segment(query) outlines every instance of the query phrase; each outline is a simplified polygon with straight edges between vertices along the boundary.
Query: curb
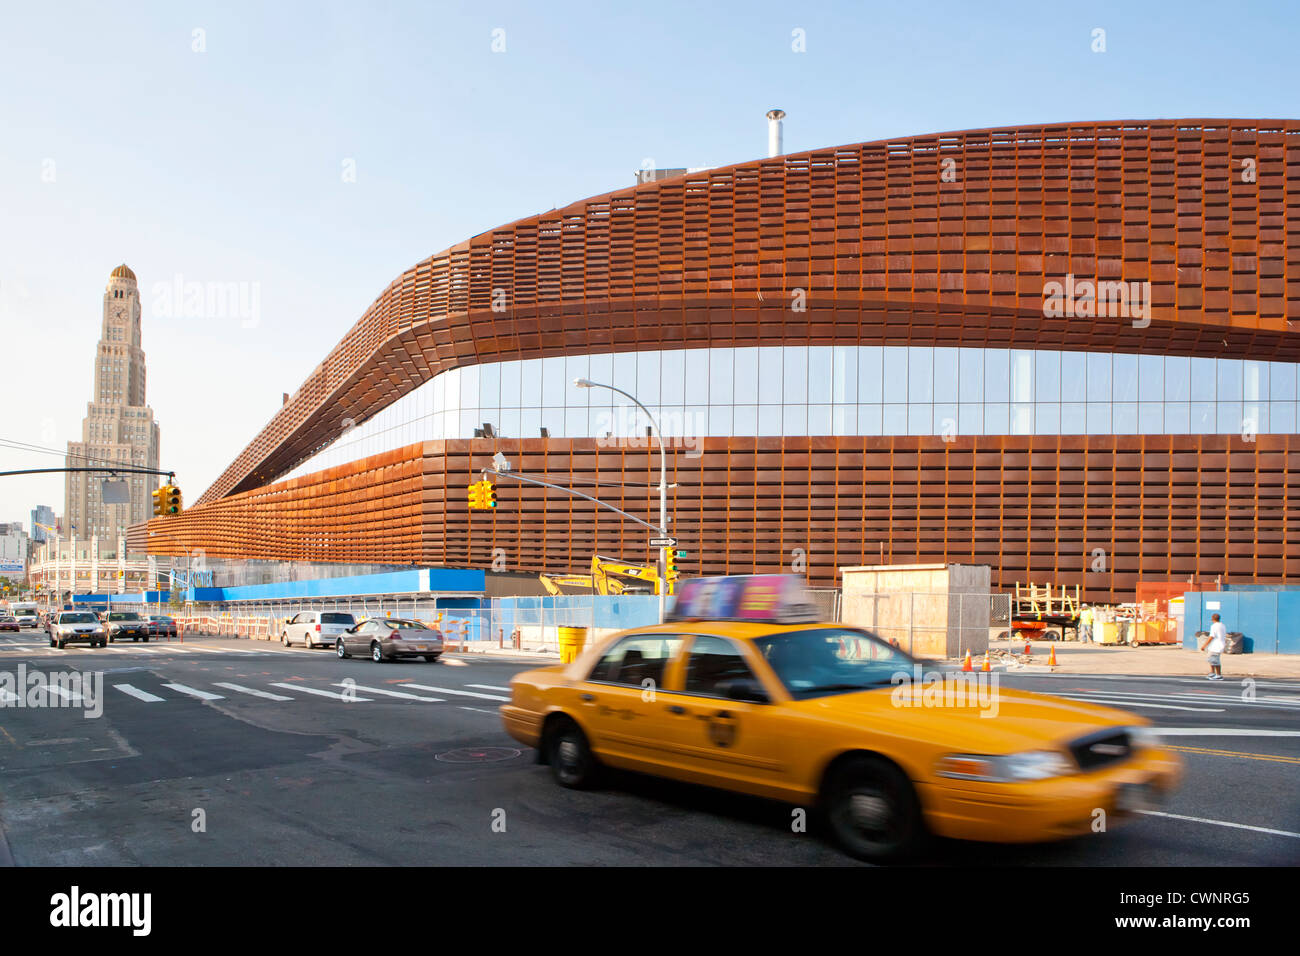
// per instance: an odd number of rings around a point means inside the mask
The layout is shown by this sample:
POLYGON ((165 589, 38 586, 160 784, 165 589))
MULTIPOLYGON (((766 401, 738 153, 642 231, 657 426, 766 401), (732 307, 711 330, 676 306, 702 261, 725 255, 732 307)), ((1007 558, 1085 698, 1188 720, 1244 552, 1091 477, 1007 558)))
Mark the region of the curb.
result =
POLYGON ((0 823, 0 868, 15 867, 17 866, 12 856, 3 825, 4 824, 0 823))

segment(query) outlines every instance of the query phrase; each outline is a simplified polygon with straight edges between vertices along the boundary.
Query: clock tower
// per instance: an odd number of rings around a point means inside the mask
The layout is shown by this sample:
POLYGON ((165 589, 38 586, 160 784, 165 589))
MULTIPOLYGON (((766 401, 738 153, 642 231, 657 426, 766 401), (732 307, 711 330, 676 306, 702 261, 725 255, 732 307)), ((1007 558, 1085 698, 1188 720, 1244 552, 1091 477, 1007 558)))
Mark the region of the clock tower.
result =
MULTIPOLYGON (((124 264, 112 271, 104 294, 101 333, 95 357, 92 398, 88 405, 81 441, 68 443, 68 466, 89 466, 112 463, 127 467, 158 469, 160 430, 146 401, 145 355, 141 345, 141 306, 135 273, 124 264)), ((64 513, 71 532, 88 545, 97 536, 108 550, 115 551, 129 526, 148 520, 152 513, 152 492, 159 484, 158 476, 138 474, 123 475, 130 492, 129 504, 104 503, 100 485, 108 476, 89 473, 68 473, 64 513)))

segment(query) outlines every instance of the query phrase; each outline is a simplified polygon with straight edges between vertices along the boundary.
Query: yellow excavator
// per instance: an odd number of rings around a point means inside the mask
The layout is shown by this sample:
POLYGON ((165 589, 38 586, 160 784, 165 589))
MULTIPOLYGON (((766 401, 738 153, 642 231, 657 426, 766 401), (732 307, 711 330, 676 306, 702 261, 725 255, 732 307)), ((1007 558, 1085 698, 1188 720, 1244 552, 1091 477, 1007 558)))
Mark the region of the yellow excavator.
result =
MULTIPOLYGON (((593 555, 590 573, 579 575, 561 575, 539 574, 539 580, 551 595, 562 595, 565 587, 592 590, 599 595, 611 595, 645 593, 658 594, 659 579, 656 567, 631 564, 615 558, 593 555)), ((668 594, 673 594, 673 576, 668 579, 668 594)))

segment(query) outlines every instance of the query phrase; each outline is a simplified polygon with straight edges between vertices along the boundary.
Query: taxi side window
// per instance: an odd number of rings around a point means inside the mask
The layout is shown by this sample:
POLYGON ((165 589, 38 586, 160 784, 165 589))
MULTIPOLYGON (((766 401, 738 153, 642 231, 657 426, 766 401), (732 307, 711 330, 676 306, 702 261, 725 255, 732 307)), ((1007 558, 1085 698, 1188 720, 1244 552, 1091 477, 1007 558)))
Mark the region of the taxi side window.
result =
POLYGON ((656 687, 662 685, 667 664, 677 654, 682 642, 681 636, 656 635, 632 636, 619 641, 601 657, 589 676, 588 680, 636 686, 643 686, 644 681, 650 679, 656 687))
POLYGON ((697 636, 693 641, 688 659, 684 690, 688 693, 716 696, 727 696, 728 685, 735 680, 753 680, 754 676, 742 657, 739 649, 731 642, 715 636, 697 636))

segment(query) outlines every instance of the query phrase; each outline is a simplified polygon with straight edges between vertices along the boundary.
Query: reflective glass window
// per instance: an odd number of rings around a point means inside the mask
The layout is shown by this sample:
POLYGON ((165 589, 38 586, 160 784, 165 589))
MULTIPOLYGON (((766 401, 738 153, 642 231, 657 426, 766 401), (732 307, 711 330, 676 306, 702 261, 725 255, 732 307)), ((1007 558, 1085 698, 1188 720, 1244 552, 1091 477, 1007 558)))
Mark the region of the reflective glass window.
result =
POLYGON ((933 404, 933 433, 942 436, 953 436, 960 433, 958 407, 956 403, 946 402, 933 404))
POLYGON ((1076 352, 1062 352, 1061 357, 1061 400, 1081 403, 1086 401, 1087 395, 1087 368, 1086 355, 1076 352))
POLYGON ((933 350, 933 401, 937 404, 956 403, 959 399, 959 372, 958 349, 949 347, 938 347, 933 350))
POLYGON ((1189 402, 1167 402, 1164 406, 1164 423, 1165 431, 1170 434, 1187 434, 1190 428, 1189 409, 1189 402))
POLYGON ((760 404, 781 404, 783 400, 783 349, 774 347, 759 347, 758 393, 760 404))
POLYGON ((1150 355, 1144 354, 1139 356, 1139 387, 1138 398, 1140 402, 1161 402, 1164 398, 1164 375, 1165 369, 1164 356, 1158 354, 1150 355))
POLYGON ((752 430, 748 432, 738 432, 733 427, 733 408, 729 405, 714 405, 709 409, 708 430, 709 436, 728 436, 734 434, 752 434, 752 430))
POLYGON ((962 347, 959 351, 959 399, 961 403, 981 403, 985 400, 984 381, 985 358, 983 350, 962 347))
POLYGON ((1189 431, 1193 434, 1214 434, 1217 428, 1215 404, 1211 402, 1191 402, 1190 407, 1190 418, 1189 431))
POLYGON ((1041 350, 1034 353, 1034 399, 1038 402, 1059 402, 1061 398, 1061 353, 1049 350, 1041 350))
POLYGON ((1217 391, 1216 400, 1220 402, 1239 402, 1243 396, 1243 390, 1242 361, 1235 359, 1219 359, 1217 363, 1217 391))
POLYGON ((648 407, 660 403, 660 352, 646 352, 637 354, 637 365, 636 388, 631 390, 623 383, 614 383, 635 395, 640 402, 648 407))
POLYGON ((1164 364, 1165 387, 1164 392, 1164 398, 1168 401, 1187 402, 1191 395, 1190 387, 1191 365, 1189 357, 1180 356, 1166 356, 1164 364))
MULTIPOLYGON (((593 382, 605 384, 616 384, 614 374, 614 356, 608 353, 591 356, 588 376, 593 382)), ((596 405, 608 404, 608 391, 592 389, 589 398, 590 404, 596 405), (601 397, 597 392, 604 392, 606 397, 601 397)))
POLYGON ((872 404, 884 402, 883 349, 879 347, 864 347, 859 350, 858 359, 858 404, 872 404))
POLYGON ((764 436, 770 436, 781 435, 783 422, 782 405, 759 405, 758 434, 764 436))
MULTIPOLYGON (((697 441, 702 437, 710 434, 709 427, 710 409, 704 405, 692 405, 686 407, 683 421, 681 434, 688 447, 698 448, 697 441)), ((728 420, 730 409, 728 409, 728 420)))
POLYGON ((806 434, 822 436, 832 434, 832 423, 831 406, 826 404, 807 405, 807 429, 806 434))
POLYGON ((707 350, 693 349, 684 352, 685 374, 685 402, 694 405, 709 404, 709 355, 707 350))
POLYGON ((958 433, 964 435, 979 435, 984 433, 984 410, 983 403, 961 403, 959 406, 958 433))
POLYGON ((576 379, 599 381, 591 376, 589 356, 583 355, 573 355, 565 357, 565 388, 563 404, 569 407, 580 407, 585 408, 594 400, 596 404, 603 404, 608 391, 604 389, 593 389, 579 388, 573 384, 576 379), (592 392, 605 393, 598 396, 592 392))
POLYGON ((857 411, 858 434, 878 436, 883 434, 883 406, 879 404, 858 404, 857 411))
POLYGON ((1013 403, 1011 407, 1010 422, 1010 434, 1033 434, 1034 408, 1033 403, 1013 403))
POLYGON ((990 435, 1003 435, 1010 434, 1009 421, 1009 404, 1004 402, 990 402, 985 404, 985 422, 984 433, 990 435))
POLYGON ((883 406, 883 433, 887 435, 903 435, 908 433, 908 406, 900 403, 888 403, 883 406))
MULTIPOLYGON (((1010 351, 1003 349, 991 349, 985 352, 985 371, 984 390, 985 402, 1008 403, 1010 396, 1010 351)), ((1000 434, 1001 432, 990 432, 988 434, 1000 434)))
POLYGON ((1255 401, 1264 400, 1269 397, 1269 385, 1268 381, 1269 363, 1251 360, 1243 362, 1243 398, 1247 401, 1255 401))
MULTIPOLYGON (((1091 404, 1097 402, 1109 402, 1113 399, 1112 388, 1112 363, 1110 354, 1089 354, 1086 361, 1087 369, 1087 402, 1091 404)), ((1090 409, 1089 424, 1089 433, 1097 435, 1092 426, 1090 409)))
POLYGON ((1297 432, 1297 403, 1292 401, 1277 401, 1270 404, 1270 430, 1277 434, 1288 434, 1297 432))
POLYGON ((501 411, 501 434, 505 436, 515 438, 522 437, 520 412, 518 408, 508 408, 501 411))
POLYGON ((521 425, 518 433, 519 437, 533 438, 538 436, 541 423, 541 412, 540 408, 534 406, 521 408, 521 425))
POLYGON ((1145 434, 1165 434, 1164 419, 1164 407, 1162 402, 1139 402, 1139 408, 1138 431, 1145 434))
POLYGON ((1065 402, 1061 405, 1060 428, 1060 434, 1069 435, 1087 434, 1087 425, 1086 404, 1082 402, 1065 402))
POLYGON ((1237 434, 1242 432, 1243 424, 1242 403, 1238 401, 1219 401, 1217 405, 1217 432, 1224 434, 1237 434))
POLYGON ((519 403, 520 407, 537 407, 541 404, 542 384, 542 378, 541 374, 542 366, 541 360, 534 359, 520 362, 520 376, 519 403))
MULTIPOLYGON (((791 405, 806 403, 808 399, 808 349, 800 347, 788 347, 783 350, 783 391, 778 393, 782 402, 791 405)), ((793 434, 787 430, 786 434, 793 434)))
POLYGON ((1217 376, 1216 360, 1207 358, 1191 358, 1191 397, 1193 401, 1206 401, 1213 402, 1216 398, 1217 376))
POLYGON ((1130 354, 1116 354, 1111 356, 1113 380, 1112 389, 1112 400, 1118 402, 1136 402, 1138 395, 1138 356, 1130 354))
POLYGON ((907 394, 909 403, 930 403, 933 399, 933 348, 915 346, 908 349, 908 390, 907 394))
POLYGON ((460 368, 450 370, 442 375, 444 386, 444 393, 443 410, 459 409, 460 385, 460 368))
POLYGON ((1137 430, 1137 404, 1133 402, 1117 402, 1112 404, 1112 427, 1115 434, 1135 434, 1137 430))
POLYGON ((782 434, 793 436, 809 434, 808 430, 808 411, 806 405, 798 404, 789 404, 782 407, 782 434))
POLYGON ((829 404, 832 400, 832 386, 833 382, 832 363, 832 348, 817 346, 808 348, 807 365, 807 391, 809 404, 829 404))
MULTIPOLYGON (((613 373, 606 384, 612 384, 631 392, 637 395, 637 388, 628 386, 637 383, 638 365, 638 358, 636 353, 627 352, 613 354, 613 373)), ((622 397, 610 392, 610 404, 626 401, 622 397)))
POLYGON ((709 396, 709 403, 714 406, 732 405, 735 401, 733 390, 733 365, 735 354, 732 348, 709 350, 709 378, 708 382, 709 396))
POLYGON ((1297 365, 1286 363, 1271 363, 1270 374, 1270 387, 1269 391, 1271 399, 1275 401, 1294 401, 1297 397, 1296 391, 1297 385, 1297 365))
POLYGON ((1259 434, 1266 434, 1270 432, 1269 409, 1269 402, 1248 402, 1243 405, 1242 426, 1242 433, 1259 434))
POLYGON ((1034 429, 1036 434, 1047 434, 1051 435, 1060 433, 1060 404, 1053 402, 1041 402, 1034 405, 1034 429))
POLYGON ((831 401, 838 404, 857 404, 857 384, 858 356, 853 348, 837 346, 833 349, 832 366, 832 388, 831 401))
POLYGON ((909 357, 907 347, 884 347, 882 376, 884 389, 884 397, 887 402, 896 403, 905 401, 907 396, 907 378, 909 357))
MULTIPOLYGON (((734 404, 758 404, 758 388, 759 366, 757 348, 737 348, 734 352, 734 404)), ((741 434, 754 434, 752 432, 741 434)))
POLYGON ((933 410, 930 404, 917 403, 908 405, 908 421, 907 434, 918 435, 925 435, 934 434, 932 414, 933 410))
POLYGON ((858 435, 857 424, 857 406, 853 404, 837 404, 831 407, 832 421, 832 434, 839 435, 858 435))
POLYGON ((674 405, 683 404, 685 400, 685 352, 681 350, 669 350, 661 353, 661 389, 658 401, 666 405, 674 405))
POLYGON ((760 434, 758 430, 757 405, 735 405, 733 409, 733 434, 740 436, 752 436, 760 434))
POLYGON ((1111 434, 1111 404, 1107 402, 1088 402, 1086 414, 1088 434, 1111 434))
POLYGON ((568 407, 565 411, 565 437, 579 437, 590 436, 591 432, 588 427, 588 409, 582 408, 568 407))
POLYGON ((1011 385, 1011 398, 1013 402, 1033 402, 1033 370, 1034 352, 1026 350, 1013 350, 1010 357, 1011 365, 1010 381, 1011 385))

